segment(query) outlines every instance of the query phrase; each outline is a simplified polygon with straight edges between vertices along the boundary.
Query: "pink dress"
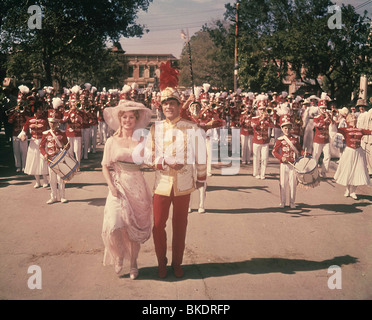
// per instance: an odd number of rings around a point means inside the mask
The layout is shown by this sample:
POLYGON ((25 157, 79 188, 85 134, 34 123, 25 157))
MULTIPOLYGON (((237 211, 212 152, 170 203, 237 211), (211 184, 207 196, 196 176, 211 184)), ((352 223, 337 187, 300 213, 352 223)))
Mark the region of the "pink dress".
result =
POLYGON ((102 237, 105 247, 103 265, 109 265, 114 264, 117 260, 128 259, 133 255, 137 255, 140 248, 139 244, 144 242, 150 238, 152 226, 152 196, 144 177, 143 173, 139 170, 139 166, 133 163, 132 156, 132 149, 120 147, 115 137, 110 137, 106 142, 103 156, 102 165, 108 166, 112 169, 110 173, 114 184, 120 193, 119 197, 114 197, 110 190, 107 197, 104 212, 104 216, 102 232, 102 237))

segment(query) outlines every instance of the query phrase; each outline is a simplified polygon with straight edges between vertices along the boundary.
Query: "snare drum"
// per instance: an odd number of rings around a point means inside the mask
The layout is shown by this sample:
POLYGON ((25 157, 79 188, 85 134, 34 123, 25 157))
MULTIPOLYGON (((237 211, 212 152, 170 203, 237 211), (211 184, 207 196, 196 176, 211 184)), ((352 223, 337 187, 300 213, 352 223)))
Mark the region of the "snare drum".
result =
POLYGON ((79 167, 79 162, 69 154, 67 150, 62 150, 51 160, 53 161, 49 163, 49 167, 60 177, 64 180, 66 181, 70 181, 77 171, 79 167))
POLYGON ((319 185, 320 181, 320 177, 316 160, 310 157, 300 157, 295 161, 294 165, 298 183, 306 188, 313 188, 319 185))

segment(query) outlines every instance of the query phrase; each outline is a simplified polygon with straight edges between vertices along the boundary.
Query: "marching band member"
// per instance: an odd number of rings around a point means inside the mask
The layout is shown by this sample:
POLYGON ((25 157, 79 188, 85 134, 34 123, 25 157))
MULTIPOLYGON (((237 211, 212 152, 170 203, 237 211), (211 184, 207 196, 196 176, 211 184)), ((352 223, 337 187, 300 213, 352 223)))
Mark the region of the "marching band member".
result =
MULTIPOLYGON (((60 120, 60 114, 53 109, 49 109, 48 115, 48 119, 50 130, 44 132, 40 144, 39 149, 41 153, 47 161, 53 163, 53 158, 61 151, 70 147, 66 133, 58 129, 58 125, 60 120)), ((66 203, 67 201, 65 194, 65 183, 48 165, 49 172, 51 192, 51 198, 45 203, 51 204, 57 201, 59 195, 61 203, 66 203)))
MULTIPOLYGON (((37 188, 41 187, 40 176, 43 176, 43 188, 48 187, 48 165, 44 158, 41 154, 39 148, 42 136, 44 131, 48 130, 48 124, 47 120, 43 116, 43 107, 41 102, 37 101, 34 105, 35 112, 33 117, 28 118, 23 128, 22 132, 18 136, 22 141, 26 141, 28 132, 31 131, 31 138, 30 143, 28 149, 25 168, 24 172, 29 175, 34 175, 36 182, 33 188, 37 188)), ((54 110, 58 108, 58 105, 54 105, 55 109, 54 110)))
POLYGON ((338 132, 344 136, 346 140, 346 147, 340 160, 339 165, 334 176, 335 182, 346 187, 345 197, 351 196, 350 197, 356 200, 357 198, 355 191, 356 191, 357 186, 364 185, 370 185, 370 181, 365 153, 365 152, 361 147, 361 142, 363 135, 372 135, 372 130, 356 128, 357 118, 354 114, 349 114, 346 119, 347 124, 347 128, 339 128, 338 132))
POLYGON ((14 111, 10 113, 8 118, 8 122, 13 125, 12 140, 13 146, 13 150, 15 162, 16 172, 23 172, 25 168, 27 155, 28 143, 27 139, 23 141, 18 138, 18 136, 21 132, 23 127, 27 120, 26 115, 27 99, 27 95, 29 92, 29 87, 22 85, 19 86, 19 90, 17 102, 17 106, 15 107, 14 111))
POLYGON ((246 164, 250 164, 251 154, 252 156, 253 142, 253 136, 254 132, 251 124, 252 116, 252 108, 248 105, 247 104, 244 110, 241 114, 240 123, 240 128, 241 141, 242 159, 242 163, 248 165, 246 164))
POLYGON ((301 111, 299 102, 301 98, 296 98, 293 102, 291 107, 291 115, 293 119, 291 134, 295 137, 299 139, 300 143, 300 145, 302 145, 303 135, 303 124, 301 115, 301 111))
POLYGON ((252 127, 254 131, 253 140, 253 176, 257 179, 265 179, 265 174, 269 156, 269 144, 270 142, 269 129, 274 127, 274 124, 266 111, 268 97, 265 95, 259 95, 255 98, 257 99, 258 112, 258 116, 252 118, 252 127))
POLYGON ((331 158, 330 147, 330 142, 329 127, 333 122, 332 116, 330 114, 327 110, 327 105, 326 100, 319 100, 319 106, 320 114, 314 118, 314 123, 315 133, 313 141, 313 158, 318 162, 321 154, 323 151, 324 159, 323 157, 322 169, 320 175, 323 177, 325 177, 328 171, 331 158))
POLYGON ((66 135, 70 144, 69 150, 69 154, 73 157, 79 162, 81 161, 82 139, 82 121, 83 121, 81 113, 77 108, 77 104, 79 96, 80 86, 75 86, 71 88, 70 101, 70 109, 64 113, 63 118, 61 122, 63 123, 67 123, 66 131, 66 135))
POLYGON ((288 114, 280 116, 280 124, 283 132, 283 136, 280 136, 276 141, 272 152, 273 156, 280 161, 280 178, 279 182, 280 190, 280 207, 284 208, 286 204, 286 196, 287 190, 289 187, 289 192, 290 208, 295 208, 296 187, 297 183, 297 178, 293 164, 296 160, 303 152, 298 138, 294 137, 291 133, 292 124, 290 116, 288 114))
POLYGON ((172 267, 176 277, 182 277, 184 272, 181 266, 184 254, 190 195, 196 188, 203 186, 206 179, 206 163, 199 163, 198 146, 193 147, 192 143, 188 143, 186 139, 177 139, 175 147, 170 137, 175 129, 187 136, 187 132, 198 129, 197 124, 180 118, 180 112, 182 108, 180 96, 176 88, 178 81, 178 70, 172 68, 169 61, 161 65, 160 88, 162 94, 161 99, 165 120, 152 126, 150 130, 150 134, 146 144, 146 162, 155 168, 155 181, 153 201, 153 213, 154 219, 153 236, 158 265, 158 276, 163 279, 167 274, 167 248, 166 223, 168 219, 170 206, 173 204, 172 226, 173 230, 172 249, 172 267), (188 156, 185 151, 183 159, 175 158, 173 152, 167 152, 172 145, 177 149, 187 150, 189 155, 195 155, 195 164, 189 164, 187 160, 188 156), (155 136, 155 131, 160 123, 162 135, 155 136))

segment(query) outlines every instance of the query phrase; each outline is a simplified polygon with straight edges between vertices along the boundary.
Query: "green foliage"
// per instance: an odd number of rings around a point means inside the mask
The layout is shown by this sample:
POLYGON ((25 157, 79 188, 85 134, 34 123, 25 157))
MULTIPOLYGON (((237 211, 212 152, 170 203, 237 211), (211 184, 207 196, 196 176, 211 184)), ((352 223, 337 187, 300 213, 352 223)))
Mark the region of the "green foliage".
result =
POLYGON ((6 15, 2 17, 0 27, 1 43, 0 52, 7 54, 8 58, 6 65, 8 75, 13 75, 23 79, 39 78, 45 83, 50 85, 54 79, 62 83, 70 79, 78 79, 84 76, 94 77, 99 74, 106 75, 109 83, 115 76, 116 68, 113 68, 114 74, 109 73, 111 68, 105 66, 116 61, 106 52, 106 42, 111 41, 116 41, 121 37, 141 36, 145 30, 144 26, 136 24, 138 10, 146 10, 152 0, 103 0, 99 1, 75 0, 58 1, 54 0, 32 1, 4 0, 4 4, 6 15), (27 12, 29 5, 39 5, 42 10, 42 28, 30 30, 27 23, 31 15, 27 12))
MULTIPOLYGON (((368 39, 370 21, 367 17, 366 12, 362 15, 357 14, 352 6, 341 5, 342 21, 342 29, 330 29, 327 22, 335 12, 328 13, 328 8, 334 4, 328 0, 239 0, 238 47, 239 87, 246 90, 259 91, 282 91, 285 87, 282 80, 291 72, 295 72, 297 79, 314 88, 316 94, 324 91, 341 101, 349 99, 352 91, 358 88, 360 75, 364 73, 371 79, 371 38, 368 39)), ((228 28, 223 31, 220 27, 223 22, 217 22, 215 27, 206 28, 218 51, 227 50, 229 57, 233 57, 236 19, 236 5, 226 4, 225 19, 231 23, 228 28), (221 39, 224 39, 221 46, 221 39)))
MULTIPOLYGON (((207 31, 198 31, 190 40, 194 86, 200 86, 204 83, 210 83, 215 88, 222 90, 229 88, 233 85, 233 70, 234 60, 221 49, 222 44, 226 44, 226 37, 222 38, 219 44, 215 44, 209 35, 207 31)), ((189 51, 187 43, 182 52, 180 62, 180 86, 191 87, 191 75, 189 59, 189 51)))

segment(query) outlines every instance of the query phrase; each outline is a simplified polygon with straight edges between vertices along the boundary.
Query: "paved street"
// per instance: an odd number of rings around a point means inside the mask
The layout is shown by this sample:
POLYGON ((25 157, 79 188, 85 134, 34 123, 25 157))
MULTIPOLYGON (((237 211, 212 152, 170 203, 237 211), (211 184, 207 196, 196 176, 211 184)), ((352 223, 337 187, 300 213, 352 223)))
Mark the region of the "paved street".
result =
MULTIPOLYGON (((174 278, 170 267, 166 280, 158 279, 156 273, 157 269, 152 238, 142 246, 138 262, 140 275, 136 281, 129 280, 129 266, 126 262, 122 276, 116 276, 113 267, 102 267, 103 249, 101 231, 105 201, 108 191, 100 168, 103 146, 99 147, 97 153, 89 155, 89 159, 82 162, 81 170, 66 187, 66 196, 69 202, 46 205, 51 189, 33 189, 34 177, 14 173, 11 148, 5 146, 1 134, 0 199, 1 203, 0 226, 0 299, 104 299, 147 300, 151 299, 178 300, 287 299, 372 299, 372 187, 357 188, 358 200, 343 197, 344 187, 335 184, 332 179, 336 166, 334 160, 327 178, 318 187, 308 190, 297 188, 297 209, 279 209, 278 162, 271 155, 266 180, 258 180, 252 177, 252 165, 241 166, 239 174, 232 176, 221 175, 221 167, 213 167, 213 176, 208 178, 208 185, 205 215, 197 212, 198 193, 192 195, 193 212, 189 216, 188 230, 184 263, 185 276, 181 279, 174 278), (28 288, 28 268, 33 265, 40 266, 42 274, 42 289, 32 289, 28 288), (340 289, 330 289, 328 285, 332 273, 328 273, 328 267, 339 265, 342 283, 340 289)), ((152 188, 154 173, 147 171, 144 176, 152 188)), ((170 220, 168 226, 168 241, 171 237, 170 220)))

